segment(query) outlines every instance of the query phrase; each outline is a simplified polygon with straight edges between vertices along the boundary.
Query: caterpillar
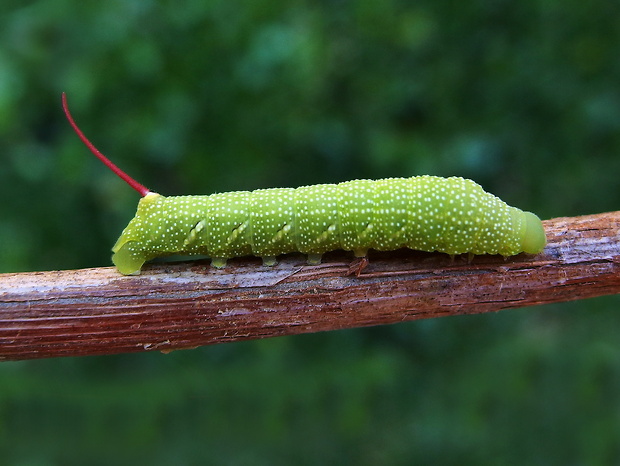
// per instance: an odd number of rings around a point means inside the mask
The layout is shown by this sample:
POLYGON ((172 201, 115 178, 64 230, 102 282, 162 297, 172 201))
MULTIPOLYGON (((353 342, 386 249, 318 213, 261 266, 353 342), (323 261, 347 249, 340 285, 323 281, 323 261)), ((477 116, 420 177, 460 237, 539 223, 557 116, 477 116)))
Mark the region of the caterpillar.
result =
POLYGON ((546 244, 546 236, 540 219, 534 214, 510 206, 471 180, 455 177, 420 176, 371 180, 359 180, 294 188, 277 188, 221 193, 199 196, 163 196, 149 190, 122 171, 98 150, 85 136, 72 119, 64 92, 62 104, 65 115, 77 135, 95 156, 141 195, 136 214, 124 230, 112 249, 112 260, 119 272, 126 275, 138 273, 145 262, 160 256, 175 254, 209 256, 213 267, 223 268, 229 258, 250 255, 262 257, 264 265, 275 265, 277 255, 293 252, 305 253, 309 264, 319 264, 323 253, 339 249, 352 251, 357 258, 365 258, 369 249, 388 251, 405 247, 428 252, 436 251, 451 254, 500 254, 506 257, 523 252, 533 254, 541 252, 546 244))

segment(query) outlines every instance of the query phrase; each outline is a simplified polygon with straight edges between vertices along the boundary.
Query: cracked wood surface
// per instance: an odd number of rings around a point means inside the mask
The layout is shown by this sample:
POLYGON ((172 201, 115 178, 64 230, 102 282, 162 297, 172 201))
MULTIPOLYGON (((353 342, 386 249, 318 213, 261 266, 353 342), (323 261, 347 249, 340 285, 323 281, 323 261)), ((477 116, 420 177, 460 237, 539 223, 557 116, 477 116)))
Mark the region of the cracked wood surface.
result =
POLYGON ((225 342, 393 323, 410 320, 451 315, 478 313, 620 293, 620 211, 601 214, 543 221, 549 243, 542 253, 532 256, 522 254, 505 260, 498 256, 476 256, 470 264, 465 256, 453 259, 444 254, 402 250, 385 253, 371 252, 369 265, 360 276, 347 275, 353 256, 341 251, 325 255, 323 264, 309 267, 300 254, 285 255, 275 267, 264 267, 257 258, 234 259, 222 270, 211 268, 206 261, 148 264, 139 276, 123 276, 112 267, 64 271, 0 274, 0 359, 7 360, 120 353, 156 350, 163 352, 225 342))

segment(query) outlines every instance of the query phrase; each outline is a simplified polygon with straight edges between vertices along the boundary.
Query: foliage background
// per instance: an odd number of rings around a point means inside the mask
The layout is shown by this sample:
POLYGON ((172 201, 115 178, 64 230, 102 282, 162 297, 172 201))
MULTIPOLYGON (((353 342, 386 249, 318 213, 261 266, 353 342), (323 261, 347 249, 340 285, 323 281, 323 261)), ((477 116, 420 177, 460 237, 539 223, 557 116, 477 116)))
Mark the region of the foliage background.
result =
MULTIPOLYGON (((618 210, 620 156, 620 32, 616 2, 473 0, 469 2, 374 0, 346 1, 219 0, 78 2, 73 0, 5 1, 0 6, 0 191, 0 272, 109 266, 109 248, 134 212, 138 197, 89 155, 68 126, 60 109, 60 92, 67 91, 74 117, 99 148, 146 185, 164 194, 190 194, 420 174, 469 176, 511 204, 539 213, 544 218, 618 210)), ((134 464, 410 464, 415 461, 449 464, 609 464, 620 461, 620 385, 617 296, 499 313, 233 344, 163 355, 159 353, 4 363, 0 364, 0 458, 11 465, 134 464)))

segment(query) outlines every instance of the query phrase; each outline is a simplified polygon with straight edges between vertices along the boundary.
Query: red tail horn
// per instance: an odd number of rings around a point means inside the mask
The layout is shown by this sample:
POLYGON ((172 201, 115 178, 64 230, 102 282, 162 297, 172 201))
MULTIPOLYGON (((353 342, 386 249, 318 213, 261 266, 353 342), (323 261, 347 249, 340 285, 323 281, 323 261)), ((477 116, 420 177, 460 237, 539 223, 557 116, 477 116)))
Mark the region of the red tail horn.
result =
POLYGON ((66 95, 63 91, 62 96, 62 104, 64 112, 70 124, 78 136, 93 154, 98 158, 110 169, 143 197, 147 195, 151 191, 147 188, 135 180, 119 168, 95 147, 86 137, 79 128, 73 119, 68 108, 66 95))

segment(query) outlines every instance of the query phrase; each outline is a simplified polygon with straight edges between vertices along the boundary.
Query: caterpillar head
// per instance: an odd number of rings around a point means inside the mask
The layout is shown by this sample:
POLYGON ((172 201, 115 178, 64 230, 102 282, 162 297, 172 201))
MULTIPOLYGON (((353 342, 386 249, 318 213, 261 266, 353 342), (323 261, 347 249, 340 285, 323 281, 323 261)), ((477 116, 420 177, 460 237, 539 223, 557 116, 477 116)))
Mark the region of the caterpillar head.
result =
POLYGON ((522 230, 521 240, 522 250, 529 254, 538 254, 543 250, 546 244, 546 235, 540 218, 531 212, 523 212, 524 216, 523 221, 524 226, 522 230))

